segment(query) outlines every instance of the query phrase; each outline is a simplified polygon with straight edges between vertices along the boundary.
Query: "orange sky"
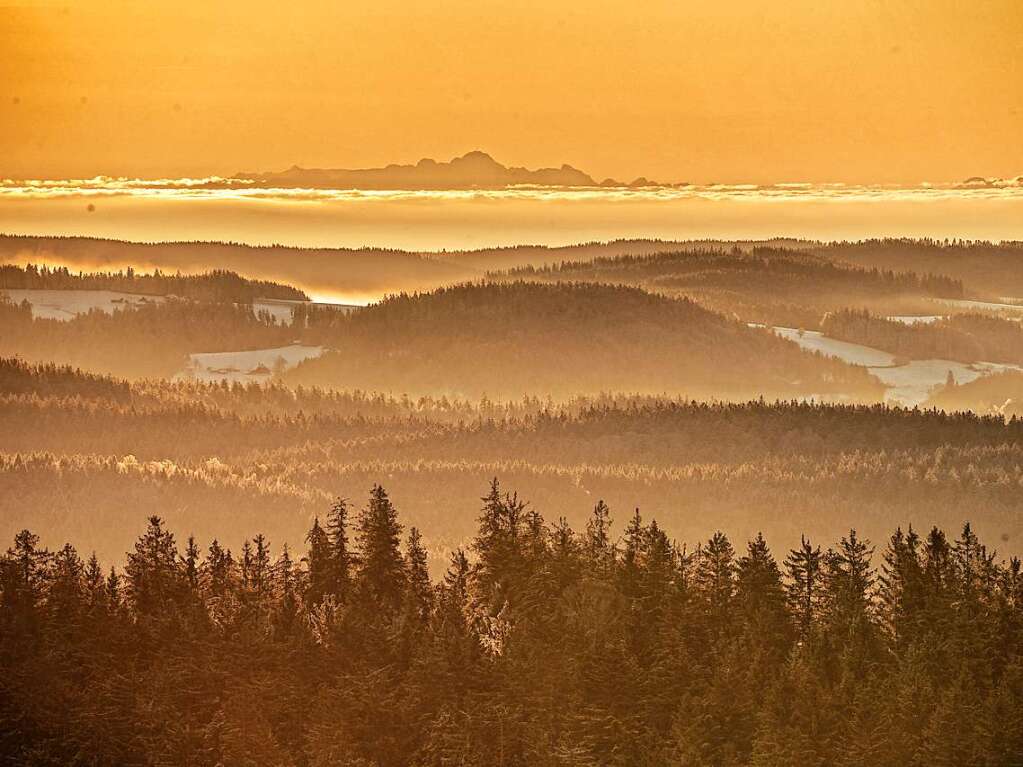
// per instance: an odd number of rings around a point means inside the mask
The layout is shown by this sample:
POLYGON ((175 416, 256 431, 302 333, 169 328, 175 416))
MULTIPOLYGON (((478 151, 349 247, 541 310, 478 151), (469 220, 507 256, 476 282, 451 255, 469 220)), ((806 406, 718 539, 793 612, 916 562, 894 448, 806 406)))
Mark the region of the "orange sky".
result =
POLYGON ((290 167, 361 167, 430 156, 441 160, 480 147, 507 164, 542 165, 570 163, 598 176, 698 182, 789 181, 907 182, 955 180, 974 175, 1014 176, 1023 173, 1023 5, 1019 0, 439 0, 292 0, 144 0, 0 0, 0 177, 207 175, 290 167))

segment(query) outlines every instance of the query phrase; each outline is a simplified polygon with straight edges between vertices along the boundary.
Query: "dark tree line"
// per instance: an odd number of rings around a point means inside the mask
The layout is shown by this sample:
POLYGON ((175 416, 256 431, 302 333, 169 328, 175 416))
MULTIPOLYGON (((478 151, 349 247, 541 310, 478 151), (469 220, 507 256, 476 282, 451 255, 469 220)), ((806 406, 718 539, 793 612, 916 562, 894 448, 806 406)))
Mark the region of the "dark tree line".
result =
POLYGON ((665 243, 660 251, 570 261, 540 266, 529 265, 489 275, 495 281, 522 279, 545 282, 563 281, 630 285, 671 297, 687 297, 712 310, 750 322, 817 329, 824 314, 849 307, 866 307, 883 314, 928 314, 934 311, 933 298, 963 298, 965 290, 962 282, 937 272, 916 272, 893 268, 862 268, 798 248, 752 246, 727 248, 719 244, 693 244, 684 249, 665 243))
POLYGON ((307 360, 285 374, 284 381, 292 385, 359 388, 427 395, 447 394, 477 399, 486 395, 512 400, 527 395, 567 397, 613 391, 728 399, 809 395, 862 401, 881 399, 881 387, 865 370, 807 352, 767 331, 711 311, 686 298, 674 299, 623 285, 513 281, 458 284, 421 294, 398 294, 349 314, 311 306, 294 315, 306 341, 329 348, 324 356, 307 360))
POLYGON ((609 507, 599 502, 582 529, 546 519, 494 481, 482 502, 476 535, 467 549, 454 551, 442 580, 431 582, 420 532, 404 529, 386 492, 378 485, 358 513, 341 500, 310 526, 304 557, 257 535, 233 553, 214 540, 203 548, 192 538, 180 543, 154 515, 119 569, 108 569, 68 545, 51 553, 27 530, 17 535, 0 568, 0 755, 9 764, 544 765, 1010 765, 1023 761, 1023 577, 1018 559, 1000 563, 966 524, 954 540, 941 531, 896 531, 878 548, 851 531, 829 550, 804 539, 792 550, 776 556, 759 535, 737 551, 722 532, 692 549, 678 544, 637 511, 616 528, 609 507))
MULTIPOLYGON (((835 540, 853 518, 860 532, 879 540, 893 524, 954 527, 967 515, 979 530, 1011 553, 1018 553, 1023 527, 1019 511, 1023 480, 1023 420, 873 406, 838 406, 789 402, 704 403, 615 395, 556 404, 538 399, 509 402, 390 398, 364 393, 158 382, 131 383, 78 373, 71 369, 0 360, 0 541, 29 526, 47 540, 70 540, 111 560, 128 548, 139 508, 156 508, 176 527, 238 547, 244 534, 257 526, 278 544, 302 542, 310 516, 336 492, 352 494, 383 477, 408 520, 426 531, 432 549, 458 546, 471 536, 476 488, 496 473, 546 509, 563 509, 570 522, 579 527, 594 497, 620 507, 639 505, 682 539, 698 540, 717 525, 744 539, 761 530, 774 542, 805 534, 835 540)), ((430 566, 436 575, 444 557, 433 555, 430 566)))
POLYGON ((1008 371, 988 376, 982 377, 968 383, 947 385, 934 392, 929 399, 927 405, 951 411, 968 409, 978 413, 990 413, 1009 419, 1023 420, 1023 371, 1008 371))
POLYGON ((244 278, 231 270, 215 269, 196 274, 166 273, 157 268, 150 273, 138 272, 132 267, 117 271, 73 272, 66 267, 28 264, 24 267, 8 264, 0 264, 0 288, 17 289, 76 290, 107 290, 127 293, 165 296, 170 295, 197 301, 220 303, 250 303, 259 298, 307 301, 309 296, 297 288, 276 282, 244 278))
POLYGON ((28 303, 15 304, 0 292, 0 355, 17 355, 34 362, 58 362, 133 379, 173 376, 184 369, 188 353, 274 348, 297 341, 327 347, 329 353, 286 374, 290 385, 403 392, 418 396, 482 397, 569 396, 618 391, 743 399, 761 394, 771 397, 807 395, 857 400, 880 400, 884 388, 863 369, 804 352, 793 343, 705 309, 688 300, 673 300, 637 289, 600 285, 513 284, 464 284, 424 294, 399 294, 355 313, 329 306, 299 304, 290 322, 281 323, 265 308, 253 313, 252 306, 167 299, 110 313, 94 310, 65 321, 33 317, 28 303))
POLYGON ((1023 297, 1023 242, 1013 241, 991 242, 959 239, 905 238, 885 238, 848 242, 837 242, 812 246, 811 251, 826 258, 868 268, 911 270, 921 273, 934 273, 961 280, 970 288, 990 297, 1023 297))
POLYGON ((171 299, 127 307, 109 314, 97 308, 66 321, 34 317, 28 301, 15 304, 0 292, 0 353, 42 363, 57 361, 96 372, 134 379, 163 377, 168 378, 183 370, 191 353, 282 347, 297 339, 291 325, 280 323, 266 308, 255 312, 250 304, 210 303, 171 299))
POLYGON ((958 314, 929 323, 907 324, 873 315, 869 312, 847 309, 826 315, 821 323, 821 331, 826 335, 842 340, 878 348, 907 359, 950 359, 968 363, 980 361, 1017 365, 1023 363, 1023 323, 985 314, 958 314))
POLYGON ((627 282, 670 285, 673 279, 680 285, 714 285, 736 289, 753 278, 757 279, 757 290, 771 290, 781 287, 801 293, 808 293, 815 286, 818 291, 866 292, 886 295, 913 294, 949 298, 963 298, 964 288, 962 281, 939 274, 857 267, 808 253, 773 247, 754 247, 747 251, 734 247, 729 250, 697 247, 685 250, 667 249, 660 253, 595 258, 587 261, 570 261, 539 267, 526 266, 508 271, 507 276, 521 279, 531 277, 575 279, 603 282, 627 282))

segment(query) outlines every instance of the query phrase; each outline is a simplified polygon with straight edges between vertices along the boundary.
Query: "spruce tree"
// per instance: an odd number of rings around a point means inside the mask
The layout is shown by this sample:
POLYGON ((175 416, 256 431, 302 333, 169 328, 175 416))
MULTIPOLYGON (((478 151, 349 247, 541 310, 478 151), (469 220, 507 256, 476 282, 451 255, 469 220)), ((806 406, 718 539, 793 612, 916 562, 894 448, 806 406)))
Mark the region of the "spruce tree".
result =
POLYGON ((637 507, 625 530, 619 578, 620 586, 626 597, 634 599, 638 597, 642 588, 642 571, 645 561, 645 551, 648 540, 647 528, 643 524, 640 511, 637 507))
POLYGON ((326 533, 330 550, 329 567, 327 571, 327 593, 331 593, 342 602, 347 598, 350 588, 353 567, 355 563, 348 536, 348 504, 346 499, 338 497, 327 515, 326 533))
POLYGON ((891 641, 902 650, 917 637, 921 629, 921 618, 925 605, 926 594, 919 536, 910 528, 907 534, 899 527, 891 537, 883 555, 881 569, 878 578, 878 596, 881 619, 891 641))
POLYGON ((272 569, 270 547, 269 540, 261 533, 256 535, 253 541, 254 546, 250 564, 250 584, 259 602, 266 599, 271 595, 272 575, 272 569))
POLYGON ((90 607, 95 608, 102 606, 105 602, 103 591, 104 587, 104 576, 98 559, 94 551, 90 556, 85 567, 84 576, 85 591, 90 607))
POLYGON ((25 615, 31 614, 43 594, 51 555, 49 551, 39 547, 40 538, 28 530, 23 530, 15 536, 13 547, 9 548, 2 562, 3 570, 3 605, 17 613, 25 615))
POLYGON ((718 530, 703 547, 694 575, 695 587, 706 608, 709 628, 715 638, 724 638, 730 630, 732 615, 732 601, 735 587, 734 580, 735 568, 734 551, 727 537, 718 530))
POLYGON ((67 543, 52 558, 51 572, 48 577, 47 606, 52 615, 60 620, 70 621, 72 617, 83 605, 83 599, 85 566, 72 545, 67 543))
POLYGON ((298 612, 299 604, 298 599, 299 575, 287 544, 283 544, 280 556, 274 564, 272 570, 277 607, 276 614, 276 624, 279 630, 286 634, 291 632, 298 612))
POLYGON ((523 577, 528 554, 538 561, 537 554, 544 546, 544 534, 542 523, 538 526, 533 515, 527 513, 526 504, 518 499, 516 495, 501 494, 497 478, 491 481, 489 493, 482 498, 483 504, 478 523, 478 530, 472 546, 476 556, 474 571, 474 583, 478 598, 485 604, 484 609, 495 614, 516 597, 516 590, 523 577))
POLYGON ((136 614, 147 616, 166 614, 183 593, 183 578, 173 534, 164 529, 162 519, 157 516, 150 516, 146 530, 136 543, 133 551, 128 554, 125 570, 129 600, 136 614))
POLYGON ((396 512, 384 488, 375 484, 371 493, 370 501, 359 517, 357 525, 357 537, 359 545, 359 590, 366 603, 375 605, 383 609, 394 609, 399 605, 405 588, 405 574, 404 561, 399 548, 401 529, 396 512))
POLYGON ((793 609, 801 641, 805 642, 810 636, 820 613, 820 607, 823 597, 823 557, 819 546, 814 548, 808 539, 802 536, 800 548, 791 550, 785 561, 786 570, 789 578, 787 588, 789 599, 793 609))
POLYGON ((209 546, 205 559, 201 567, 201 578, 205 592, 215 597, 223 597, 232 589, 235 575, 235 565, 230 551, 224 550, 215 538, 209 546))
POLYGON ((316 517, 312 527, 306 537, 308 552, 305 560, 307 571, 307 589, 305 597, 306 605, 318 605, 326 595, 334 593, 335 581, 334 557, 328 537, 316 517))
POLYGON ((755 539, 748 544, 747 553, 738 560, 735 573, 735 599, 737 606, 737 616, 741 622, 741 633, 746 647, 755 647, 759 656, 768 655, 777 662, 788 653, 792 639, 793 627, 789 615, 781 572, 762 535, 758 533, 755 539))
POLYGON ((587 523, 585 541, 584 545, 587 556, 594 570, 601 575, 608 576, 612 571, 615 558, 615 545, 611 538, 611 530, 612 520, 609 507, 603 500, 599 500, 595 507, 591 516, 587 523))
POLYGON ((199 582, 199 548, 192 534, 188 538, 183 558, 184 574, 189 588, 192 593, 197 594, 199 582))
POLYGON ((408 585, 408 600, 419 620, 424 621, 429 617, 433 604, 433 591, 429 575, 427 553, 422 543, 420 532, 416 527, 411 527, 409 533, 406 548, 406 578, 408 585))

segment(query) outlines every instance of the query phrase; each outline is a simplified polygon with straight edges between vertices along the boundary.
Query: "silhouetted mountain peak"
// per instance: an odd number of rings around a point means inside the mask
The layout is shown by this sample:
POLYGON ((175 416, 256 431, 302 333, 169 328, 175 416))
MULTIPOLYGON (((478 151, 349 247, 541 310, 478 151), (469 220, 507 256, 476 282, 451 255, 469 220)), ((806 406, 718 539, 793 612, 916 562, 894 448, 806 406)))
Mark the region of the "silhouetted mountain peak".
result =
POLYGON ((474 163, 483 165, 500 166, 500 164, 487 153, 480 150, 473 150, 460 157, 457 157, 452 160, 452 164, 457 163, 474 163))
POLYGON ((439 162, 430 158, 423 158, 413 165, 390 164, 382 168, 358 169, 305 169, 296 165, 281 172, 242 174, 235 177, 249 179, 261 185, 288 187, 425 190, 430 189, 500 189, 521 185, 544 186, 596 186, 594 179, 584 172, 568 164, 555 168, 532 169, 505 166, 483 150, 473 150, 448 162, 439 162))

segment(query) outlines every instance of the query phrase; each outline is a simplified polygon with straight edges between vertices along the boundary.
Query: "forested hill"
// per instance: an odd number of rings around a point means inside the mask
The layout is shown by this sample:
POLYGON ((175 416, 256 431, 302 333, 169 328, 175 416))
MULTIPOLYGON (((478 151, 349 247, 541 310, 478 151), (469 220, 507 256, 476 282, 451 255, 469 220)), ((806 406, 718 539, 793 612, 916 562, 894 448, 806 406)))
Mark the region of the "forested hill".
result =
POLYGON ((692 241, 624 240, 584 243, 562 247, 526 246, 432 253, 373 248, 311 248, 276 246, 260 247, 221 242, 186 242, 142 243, 83 237, 44 237, 0 234, 0 263, 48 263, 88 270, 116 270, 130 264, 138 269, 191 272, 225 268, 257 279, 281 281, 306 289, 369 298, 400 291, 426 290, 479 277, 488 271, 628 256, 640 258, 670 252, 741 253, 763 250, 818 257, 846 270, 851 267, 895 274, 911 272, 919 276, 934 275, 960 282, 965 291, 981 298, 1023 297, 1023 247, 1018 243, 1004 243, 894 239, 827 243, 786 239, 755 241, 692 241))
POLYGON ((662 252, 567 261, 544 267, 527 266, 491 275, 491 279, 595 282, 631 285, 669 296, 687 296, 712 309, 753 322, 794 327, 816 328, 824 313, 851 306, 873 307, 886 314, 934 312, 933 298, 962 298, 966 289, 960 280, 925 272, 858 267, 803 252, 775 247, 727 248, 695 245, 684 249, 666 246, 662 252))
POLYGON ((865 311, 845 310, 828 314, 821 323, 821 329, 827 336, 854 343, 881 349, 908 359, 947 359, 968 362, 980 361, 1018 365, 1023 364, 1023 323, 998 317, 963 313, 926 323, 906 324, 875 316, 865 311))
POLYGON ((969 383, 946 385, 931 395, 928 405, 953 410, 972 410, 978 413, 991 413, 1010 418, 1023 419, 1023 372, 1009 371, 978 379, 969 383))
POLYGON ((331 347, 333 352, 301 364, 285 380, 297 384, 425 393, 516 398, 528 393, 561 396, 617 391, 730 398, 846 395, 859 398, 877 397, 878 385, 862 370, 802 352, 794 344, 709 311, 688 300, 674 300, 623 286, 523 283, 465 284, 424 294, 397 295, 349 316, 312 309, 300 320, 307 324, 305 339, 331 347))
POLYGON ((597 498, 586 521, 573 528, 555 507, 547 518, 494 482, 475 491, 475 535, 450 555, 442 579, 430 578, 422 533, 407 523, 386 490, 376 484, 365 504, 325 503, 306 525, 305 545, 288 549, 253 527, 238 549, 168 526, 153 507, 135 507, 127 554, 110 563, 68 544, 48 550, 29 529, 17 533, 0 564, 0 757, 15 765, 141 764, 436 767, 447 765, 599 766, 749 765, 753 767, 955 765, 999 767, 1023 763, 1023 578, 1019 560, 1003 561, 967 523, 953 531, 888 529, 880 540, 847 529, 835 540, 734 538, 717 531, 698 544, 677 542, 650 516, 615 512, 597 498))
POLYGON ((0 235, 0 263, 44 263, 65 265, 72 269, 97 270, 116 270, 130 264, 139 270, 159 269, 165 272, 201 272, 215 268, 235 271, 253 279, 280 281, 308 290, 320 289, 357 298, 375 298, 388 292, 426 289, 479 276, 480 272, 468 266, 439 261, 419 254, 380 248, 347 249, 274 246, 259 247, 227 242, 174 242, 146 243, 83 237, 55 237, 0 235))
POLYGON ((574 398, 563 402, 534 397, 510 401, 393 397, 377 393, 251 384, 247 386, 154 380, 131 382, 51 364, 32 365, 17 359, 0 358, 0 419, 7 449, 22 452, 45 451, 130 453, 145 459, 167 457, 177 461, 211 455, 233 457, 276 447, 300 447, 323 457, 339 446, 351 457, 419 458, 428 455, 454 460, 470 457, 490 461, 527 459, 548 462, 639 464, 658 466, 723 463, 739 465, 764 458, 834 455, 920 449, 937 450, 945 446, 1023 449, 1023 420, 998 416, 897 408, 879 404, 850 406, 791 401, 705 402, 621 394, 574 398), (192 433, 190 440, 174 441, 167 437, 175 429, 192 433))
POLYGON ((1011 297, 1023 297, 1023 243, 1017 242, 996 243, 981 241, 941 241, 926 239, 877 239, 855 242, 839 242, 812 247, 811 251, 824 257, 864 267, 895 270, 912 270, 917 272, 942 274, 962 281, 988 298, 1011 297))
POLYGON ((107 373, 129 378, 170 377, 182 370, 190 353, 281 347, 296 339, 290 326, 278 323, 267 310, 253 311, 253 306, 171 299, 130 307, 109 314, 96 309, 65 321, 34 317, 28 303, 14 304, 0 291, 0 354, 19 356, 29 361, 67 363, 99 373, 107 373))
POLYGON ((24 267, 8 264, 0 264, 0 289, 67 290, 107 290, 127 293, 164 296, 171 295, 196 301, 230 303, 250 303, 257 298, 295 300, 308 300, 308 296, 302 291, 289 285, 271 281, 247 279, 234 272, 216 269, 195 274, 165 274, 156 269, 151 273, 137 272, 131 267, 119 271, 73 272, 66 267, 53 267, 29 264, 24 267))
POLYGON ((861 533, 879 540, 893 525, 955 528, 968 518, 1007 555, 1023 551, 1023 421, 872 406, 832 406, 789 402, 697 403, 622 396, 579 400, 560 405, 536 399, 510 403, 391 398, 361 393, 157 382, 131 384, 51 366, 35 367, 9 360, 0 363, 0 539, 32 526, 51 547, 70 539, 110 560, 130 548, 136 508, 158 509, 175 527, 237 548, 243 532, 262 531, 278 544, 301 545, 312 516, 335 493, 357 497, 383 477, 412 524, 423 526, 432 569, 442 568, 446 552, 470 537, 478 486, 497 474, 535 501, 535 508, 564 515, 573 525, 583 525, 596 496, 623 513, 637 507, 658 518, 670 534, 697 541, 719 528, 740 539, 763 532, 772 539, 838 538, 854 518, 861 533))

